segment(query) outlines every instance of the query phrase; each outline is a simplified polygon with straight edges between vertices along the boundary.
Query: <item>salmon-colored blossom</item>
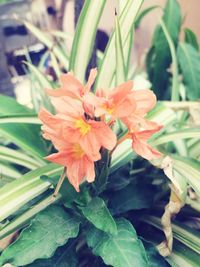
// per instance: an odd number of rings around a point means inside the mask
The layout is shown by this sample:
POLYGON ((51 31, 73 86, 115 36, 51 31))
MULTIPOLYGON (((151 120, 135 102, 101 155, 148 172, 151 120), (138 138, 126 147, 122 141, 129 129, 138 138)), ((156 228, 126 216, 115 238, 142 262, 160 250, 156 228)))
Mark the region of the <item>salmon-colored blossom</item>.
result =
POLYGON ((136 104, 136 107, 134 111, 129 117, 122 118, 122 120, 128 128, 132 131, 138 130, 142 128, 143 129, 153 129, 157 127, 158 126, 154 122, 148 121, 145 117, 148 112, 156 105, 156 97, 154 93, 150 90, 146 89, 142 90, 138 90, 132 91, 131 96, 130 96, 136 104))
POLYGON ((70 183, 73 185, 77 192, 79 192, 79 186, 82 181, 86 179, 89 182, 93 182, 95 178, 94 160, 90 159, 89 157, 84 151, 78 143, 65 143, 65 147, 63 148, 66 150, 62 150, 47 157, 45 158, 50 161, 67 167, 66 170, 66 174, 68 178, 70 183))
POLYGON ((133 150, 139 155, 148 160, 152 160, 160 157, 162 154, 156 150, 151 147, 147 142, 150 137, 155 133, 159 131, 162 127, 157 127, 157 128, 153 130, 145 130, 131 133, 132 143, 133 150))
POLYGON ((66 174, 71 184, 79 191, 79 185, 84 179, 91 183, 95 178, 95 171, 94 162, 101 160, 101 148, 113 151, 116 146, 117 138, 115 134, 109 126, 119 118, 128 128, 128 134, 121 139, 132 138, 132 146, 135 152, 146 159, 151 160, 162 155, 147 143, 149 138, 156 132, 162 128, 154 122, 148 121, 145 116, 156 104, 156 98, 153 92, 149 90, 133 90, 133 81, 126 82, 116 87, 112 90, 97 89, 96 95, 90 91, 97 74, 96 69, 92 69, 87 82, 84 86, 74 77, 72 73, 65 74, 61 76, 61 87, 57 90, 46 90, 49 96, 55 109, 56 114, 54 115, 43 109, 39 112, 39 117, 43 124, 42 129, 44 138, 51 141, 58 152, 48 156, 46 159, 66 167, 66 174), (111 119, 107 125, 105 116, 110 116, 111 119))
POLYGON ((131 92, 133 86, 133 82, 132 81, 128 81, 118 86, 112 90, 108 90, 98 89, 96 93, 96 95, 92 94, 87 94, 84 98, 84 103, 87 105, 93 105, 94 109, 94 113, 95 117, 99 117, 103 115, 108 115, 112 117, 114 119, 118 119, 126 117, 130 115, 134 110, 136 106, 135 100, 129 96, 131 92))
POLYGON ((95 80, 97 74, 97 70, 96 69, 92 69, 89 76, 88 81, 86 84, 86 85, 81 84, 73 75, 73 74, 69 72, 69 73, 61 75, 61 79, 60 77, 61 82, 61 86, 59 89, 55 90, 49 90, 51 89, 46 90, 46 91, 49 96, 58 97, 66 96, 77 99, 81 100, 81 99, 85 94, 89 92, 95 80))

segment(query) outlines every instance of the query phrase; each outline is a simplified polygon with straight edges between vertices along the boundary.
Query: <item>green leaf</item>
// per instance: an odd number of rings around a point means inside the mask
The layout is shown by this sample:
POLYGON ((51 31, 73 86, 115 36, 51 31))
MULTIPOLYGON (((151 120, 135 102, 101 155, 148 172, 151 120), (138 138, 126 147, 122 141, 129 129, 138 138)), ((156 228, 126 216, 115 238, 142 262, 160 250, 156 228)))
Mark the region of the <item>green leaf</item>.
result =
POLYGON ((186 179, 188 183, 195 191, 198 195, 199 197, 200 195, 200 168, 199 161, 192 159, 181 157, 180 157, 173 155, 173 166, 176 171, 186 179))
POLYGON ((117 228, 116 224, 107 207, 102 198, 96 197, 91 200, 86 207, 82 207, 81 209, 83 213, 83 214, 94 226, 100 230, 101 230, 110 234, 116 234, 117 232, 117 228))
POLYGON ((38 80, 40 84, 40 85, 44 87, 44 89, 51 89, 53 87, 52 84, 44 74, 34 65, 28 62, 25 62, 25 63, 28 67, 29 69, 35 76, 38 80))
POLYGON ((48 259, 38 260, 34 261, 32 264, 25 266, 28 267, 48 267, 46 266, 53 267, 77 267, 78 261, 77 257, 75 252, 76 248, 67 244, 66 245, 58 248, 53 256, 54 257, 52 257, 48 259))
POLYGON ((200 138, 200 128, 187 128, 189 129, 184 129, 164 134, 152 141, 150 142, 154 145, 158 145, 170 142, 171 141, 175 141, 173 140, 179 139, 196 138, 200 138))
POLYGON ((132 266, 146 267, 148 266, 147 261, 145 250, 141 242, 138 238, 135 230, 131 224, 127 220, 123 219, 117 219, 117 225, 118 231, 117 235, 112 236, 102 232, 96 229, 90 229, 87 233, 87 240, 89 247, 91 247, 93 252, 96 256, 100 256, 106 264, 115 267, 134 267, 132 266))
POLYGON ((190 29, 189 28, 185 28, 184 31, 185 35, 185 39, 184 39, 186 43, 190 44, 191 45, 198 51, 199 51, 199 46, 197 38, 194 32, 190 29))
POLYGON ((66 54, 65 54, 60 46, 54 42, 50 36, 45 32, 43 32, 38 28, 36 27, 32 24, 27 21, 23 21, 23 22, 29 31, 39 40, 51 50, 63 65, 66 70, 68 70, 69 64, 68 58, 66 54))
POLYGON ((166 27, 165 23, 161 20, 161 26, 168 43, 169 46, 172 59, 172 83, 171 96, 171 100, 174 101, 178 101, 179 99, 179 82, 178 78, 179 78, 178 68, 178 64, 177 60, 175 47, 172 39, 166 27))
POLYGON ((200 255, 187 247, 183 244, 182 243, 175 240, 173 244, 173 251, 171 255, 167 258, 168 261, 172 267, 199 267, 200 257, 200 255))
MULTIPOLYGON (((97 80, 95 86, 97 88, 101 87, 104 88, 109 88, 113 79, 115 73, 116 67, 115 43, 115 32, 113 32, 112 36, 111 36, 102 60, 99 67, 98 75, 97 80)), ((144 0, 127 0, 126 5, 124 5, 124 8, 119 18, 119 23, 121 31, 122 41, 122 47, 126 47, 127 42, 131 41, 130 40, 129 37, 130 33, 132 30, 135 19, 139 11, 144 0)), ((124 50, 124 55, 126 54, 124 50)), ((128 49, 130 47, 128 46, 127 46, 128 49)))
POLYGON ((156 191, 155 187, 150 184, 144 185, 146 184, 129 184, 124 188, 115 192, 112 192, 112 194, 109 200, 109 207, 112 212, 113 213, 118 215, 125 212, 132 210, 137 210, 141 209, 148 208, 153 204, 154 196, 156 192, 156 191))
POLYGON ((118 85, 122 83, 126 80, 126 75, 125 64, 123 51, 122 40, 120 27, 118 17, 119 16, 115 15, 115 30, 116 34, 115 39, 116 59, 116 85, 118 85))
POLYGON ((38 119, 37 115, 33 113, 33 114, 22 113, 20 114, 16 114, 4 115, 0 115, 0 124, 17 123, 17 124, 20 123, 33 124, 37 124, 41 125, 41 121, 38 119))
POLYGON ((146 8, 140 12, 136 18, 135 23, 134 23, 135 25, 136 30, 138 27, 139 27, 142 20, 142 19, 152 11, 155 9, 159 8, 159 6, 157 5, 153 6, 151 6, 146 8))
POLYGON ((1 265, 8 262, 17 266, 23 266, 32 262, 37 259, 43 259, 50 258, 58 247, 63 245, 67 242, 69 238, 74 238, 78 235, 80 222, 74 217, 66 212, 59 206, 50 206, 50 207, 38 214, 32 221, 29 227, 28 227, 22 231, 19 238, 12 244, 6 249, 5 249, 1 255, 0 260, 1 265))
POLYGON ((34 159, 30 157, 23 152, 18 150, 9 148, 2 146, 0 146, 0 160, 3 160, 12 163, 20 165, 26 167, 30 169, 34 169, 40 166, 41 166, 41 162, 38 162, 34 159))
POLYGON ((80 15, 76 28, 70 59, 69 70, 72 70, 75 76, 82 82, 84 81, 85 77, 86 70, 90 59, 94 44, 95 37, 99 21, 103 11, 106 1, 107 0, 100 0, 102 1, 97 0, 89 1, 91 0, 86 0, 80 15))
MULTIPOLYGON (((48 153, 46 143, 41 136, 40 131, 40 126, 38 125, 28 125, 23 123, 17 124, 19 123, 8 123, 10 122, 6 123, 0 124, 0 135, 4 136, 17 145, 21 148, 28 152, 30 154, 38 157, 42 157, 46 155, 48 153)), ((12 98, 0 95, 0 116, 19 116, 22 114, 27 114, 27 116, 32 116, 33 111, 19 104, 12 98)))
MULTIPOLYGON (((152 84, 152 87, 159 100, 160 99, 164 99, 169 97, 169 93, 167 90, 169 84, 169 80, 170 76, 169 72, 167 71, 171 63, 171 55, 168 43, 161 27, 159 25, 156 29, 154 34, 152 47, 151 47, 147 56, 147 69, 149 78, 152 84)), ((168 0, 164 10, 164 14, 162 19, 164 22, 167 30, 172 40, 175 47, 177 46, 178 39, 181 25, 181 12, 180 7, 177 0, 168 0)))
POLYGON ((155 246, 151 243, 143 240, 143 243, 146 251, 149 267, 168 267, 170 266, 164 258, 160 255, 155 246))
POLYGON ((44 198, 31 207, 20 215, 16 217, 10 222, 3 227, 0 231, 0 240, 17 230, 21 230, 36 214, 43 210, 47 207, 60 200, 61 196, 60 197, 59 193, 57 197, 54 197, 51 193, 51 195, 44 198))
POLYGON ((47 175, 56 176, 61 173, 62 167, 55 164, 49 164, 45 166, 29 172, 22 176, 16 180, 6 185, 0 189, 0 222, 6 218, 14 212, 16 211, 31 200, 45 191, 49 188, 51 184, 49 182, 45 182, 40 179, 40 175, 47 175))
POLYGON ((177 55, 178 55, 178 59, 183 77, 183 81, 186 86, 187 97, 191 100, 195 100, 199 98, 200 98, 200 55, 195 48, 190 45, 191 44, 182 43, 180 44, 179 45, 177 55))

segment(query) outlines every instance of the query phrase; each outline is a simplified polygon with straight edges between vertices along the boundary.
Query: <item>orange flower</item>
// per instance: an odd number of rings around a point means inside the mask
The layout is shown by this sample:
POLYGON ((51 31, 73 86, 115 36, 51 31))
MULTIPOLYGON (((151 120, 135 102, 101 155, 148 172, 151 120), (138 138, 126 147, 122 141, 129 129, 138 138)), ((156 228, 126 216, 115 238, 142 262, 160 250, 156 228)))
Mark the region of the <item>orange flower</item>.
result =
POLYGON ((157 124, 146 119, 145 120, 145 116, 156 104, 156 97, 154 93, 150 90, 146 89, 148 90, 138 90, 132 91, 131 95, 130 96, 136 104, 136 107, 133 113, 128 117, 122 118, 122 120, 127 126, 131 131, 139 130, 140 128, 147 129, 153 129, 157 127, 157 124))
POLYGON ((110 116, 114 119, 126 117, 130 115, 134 110, 136 106, 135 101, 134 99, 130 97, 130 95, 133 85, 133 81, 129 81, 122 84, 115 88, 111 91, 107 90, 101 90, 99 89, 96 94, 96 96, 93 94, 89 94, 84 97, 84 102, 87 107, 88 103, 89 105, 93 105, 95 117, 99 117, 106 114, 110 116))
POLYGON ((43 137, 48 140, 51 140, 55 147, 59 152, 49 156, 46 158, 49 160, 67 167, 67 175, 70 182, 76 189, 78 192, 80 183, 85 177, 87 181, 92 182, 95 176, 94 165, 94 161, 100 160, 101 157, 100 150, 103 147, 111 151, 116 146, 116 136, 105 122, 101 121, 96 121, 91 119, 87 119, 85 115, 84 110, 80 103, 71 99, 68 101, 68 97, 60 97, 55 104, 56 110, 61 111, 57 114, 53 115, 44 109, 39 112, 39 117, 43 124, 42 128, 43 132, 43 137))
POLYGON ((56 90, 47 90, 47 94, 50 96, 57 97, 67 96, 73 98, 81 100, 81 99, 85 94, 89 92, 95 80, 97 74, 97 70, 96 69, 92 69, 89 76, 88 81, 85 86, 78 81, 73 75, 72 73, 63 74, 61 77, 61 88, 56 90))
POLYGON ((150 160, 158 158, 162 155, 161 153, 151 147, 147 142, 150 137, 155 133, 159 131, 162 127, 163 126, 158 126, 156 129, 152 130, 145 130, 131 133, 132 143, 133 150, 139 155, 148 160, 150 160))
POLYGON ((45 158, 48 160, 55 163, 62 165, 66 167, 66 174, 70 183, 73 185, 77 192, 79 192, 79 186, 81 182, 85 179, 89 182, 93 182, 95 178, 95 176, 94 161, 90 159, 78 143, 65 143, 65 147, 63 148, 66 150, 62 150, 47 157, 45 158))

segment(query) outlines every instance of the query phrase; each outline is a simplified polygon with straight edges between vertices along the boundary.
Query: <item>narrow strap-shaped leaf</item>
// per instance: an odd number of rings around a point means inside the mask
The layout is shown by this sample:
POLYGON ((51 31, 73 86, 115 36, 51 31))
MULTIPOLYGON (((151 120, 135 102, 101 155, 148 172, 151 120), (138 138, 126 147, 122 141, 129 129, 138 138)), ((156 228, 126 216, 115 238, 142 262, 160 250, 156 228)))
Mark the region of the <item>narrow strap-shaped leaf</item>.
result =
MULTIPOLYGON (((41 130, 39 125, 34 125, 22 123, 18 124, 18 122, 14 123, 13 119, 13 115, 20 117, 23 113, 26 117, 27 121, 33 115, 33 111, 17 103, 15 99, 1 95, 0 98, 0 117, 2 117, 2 125, 0 122, 0 135, 5 137, 9 140, 13 142, 28 153, 40 159, 47 154, 47 147, 46 143, 40 134, 41 130), (12 119, 13 123, 10 123, 12 119)), ((33 120, 38 122, 34 115, 33 120)))
POLYGON ((69 62, 67 57, 65 53, 63 53, 63 51, 59 45, 54 42, 47 34, 43 32, 38 28, 34 26, 34 25, 27 21, 23 21, 23 22, 29 31, 34 35, 35 35, 38 40, 39 40, 51 50, 60 61, 63 65, 66 70, 68 70, 69 62))
POLYGON ((173 41, 171 37, 163 20, 161 20, 161 26, 165 36, 169 45, 170 50, 172 58, 172 75, 173 73, 172 81, 171 98, 172 101, 178 101, 179 99, 179 84, 178 77, 179 73, 178 72, 178 64, 177 60, 175 47, 173 41))
POLYGON ((179 157, 174 155, 172 156, 173 160, 173 166, 176 171, 182 175, 186 179, 188 183, 194 190, 199 197, 200 195, 200 169, 199 162, 193 159, 186 158, 184 157, 179 157))
POLYGON ((115 40, 116 58, 116 85, 118 85, 124 82, 126 78, 125 64, 123 51, 122 40, 120 27, 118 17, 116 13, 115 18, 115 32, 116 32, 115 36, 115 40))
POLYGON ((41 122, 38 118, 37 115, 33 114, 28 115, 30 114, 23 113, 25 114, 18 114, 4 115, 0 115, 0 124, 11 123, 20 123, 35 124, 39 124, 40 126, 41 122))
POLYGON ((152 11, 155 9, 159 8, 159 6, 157 5, 153 6, 151 6, 146 8, 139 13, 135 21, 135 28, 137 29, 139 27, 142 20, 142 19, 152 11))
POLYGON ((176 139, 180 139, 195 138, 200 138, 200 128, 189 128, 191 129, 186 129, 180 130, 173 132, 168 133, 163 135, 163 136, 157 138, 151 142, 154 145, 158 145, 163 144, 168 142, 173 141, 176 139))
POLYGON ((49 164, 45 166, 32 171, 22 176, 16 180, 6 185, 0 189, 0 221, 4 220, 4 219, 34 198, 45 191, 49 188, 51 184, 49 182, 41 180, 39 176, 46 175, 54 177, 60 174, 62 167, 54 164, 49 164))
MULTIPOLYGON (((115 48, 114 50, 115 44, 115 32, 114 32, 111 37, 106 49, 103 60, 100 64, 98 75, 96 83, 96 88, 99 87, 108 88, 110 85, 112 81, 115 71, 116 63, 115 48)), ((119 18, 119 22, 121 31, 122 39, 122 44, 124 48, 127 44, 125 43, 129 40, 128 38, 129 34, 132 29, 133 24, 143 2, 143 0, 128 0, 119 18)))
POLYGON ((103 11, 106 1, 107 0, 86 0, 85 2, 77 24, 76 31, 74 38, 70 59, 69 66, 69 70, 73 72, 76 77, 82 82, 84 81, 87 67, 92 51, 96 34, 97 29, 99 21, 103 11))

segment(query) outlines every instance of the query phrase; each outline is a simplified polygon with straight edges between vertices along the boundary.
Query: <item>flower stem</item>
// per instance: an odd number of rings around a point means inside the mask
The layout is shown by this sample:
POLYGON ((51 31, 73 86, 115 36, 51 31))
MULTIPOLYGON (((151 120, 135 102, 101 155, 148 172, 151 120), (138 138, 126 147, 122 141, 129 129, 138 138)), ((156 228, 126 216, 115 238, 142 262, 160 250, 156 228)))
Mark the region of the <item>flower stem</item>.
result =
POLYGON ((53 197, 57 197, 57 196, 62 185, 66 176, 66 168, 65 166, 61 175, 57 185, 53 195, 53 197))

